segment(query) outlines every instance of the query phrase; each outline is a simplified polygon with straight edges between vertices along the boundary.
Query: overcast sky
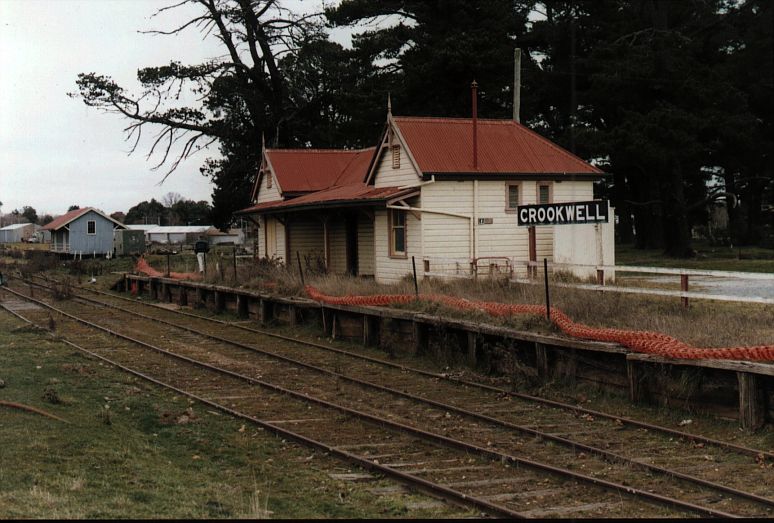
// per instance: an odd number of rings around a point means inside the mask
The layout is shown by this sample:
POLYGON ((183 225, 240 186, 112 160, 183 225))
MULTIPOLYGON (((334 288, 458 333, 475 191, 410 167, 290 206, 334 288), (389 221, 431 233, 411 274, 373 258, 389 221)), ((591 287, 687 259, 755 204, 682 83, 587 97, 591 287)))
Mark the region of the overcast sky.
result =
MULTIPOLYGON (((174 11, 174 17, 151 18, 158 8, 175 2, 168 0, 0 0, 0 199, 3 215, 25 205, 33 206, 39 215, 64 213, 70 205, 97 207, 108 213, 127 210, 136 203, 153 198, 160 200, 169 192, 176 192, 189 199, 210 201, 211 185, 198 169, 209 153, 203 150, 182 164, 162 185, 158 185, 166 170, 151 171, 154 162, 145 160, 146 147, 131 155, 122 130, 129 122, 113 114, 103 114, 66 95, 76 90, 75 81, 79 72, 95 72, 110 76, 122 87, 137 88, 136 72, 139 67, 165 64, 174 59, 186 63, 197 63, 220 55, 221 51, 212 39, 203 41, 196 29, 175 37, 138 34, 139 30, 172 28, 175 22, 187 19, 182 11, 174 11)), ((319 0, 284 0, 287 7, 299 6, 306 11, 320 4, 319 0)))

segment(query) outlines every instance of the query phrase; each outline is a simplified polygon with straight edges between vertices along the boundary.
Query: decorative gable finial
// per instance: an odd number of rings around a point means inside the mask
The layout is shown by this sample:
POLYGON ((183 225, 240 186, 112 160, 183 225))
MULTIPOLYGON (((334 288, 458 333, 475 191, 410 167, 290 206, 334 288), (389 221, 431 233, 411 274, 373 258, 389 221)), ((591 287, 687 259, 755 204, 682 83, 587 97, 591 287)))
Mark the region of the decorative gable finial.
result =
POLYGON ((388 91, 387 102, 387 110, 388 116, 392 116, 391 97, 390 93, 388 91))
POLYGON ((265 134, 263 131, 261 135, 262 141, 262 152, 265 152, 266 148, 265 141, 265 134))

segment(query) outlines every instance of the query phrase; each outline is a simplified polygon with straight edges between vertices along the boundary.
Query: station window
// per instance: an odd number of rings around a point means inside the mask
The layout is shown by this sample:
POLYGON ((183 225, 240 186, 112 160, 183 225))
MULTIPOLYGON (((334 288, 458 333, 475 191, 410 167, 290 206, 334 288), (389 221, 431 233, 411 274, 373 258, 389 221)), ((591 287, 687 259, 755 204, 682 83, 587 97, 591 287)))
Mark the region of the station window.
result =
POLYGON ((96 221, 92 220, 88 220, 90 221, 87 221, 87 234, 91 235, 95 235, 96 233, 96 221))
POLYGON ((552 203, 552 187, 550 183, 538 183, 537 190, 537 204, 545 204, 552 203))
POLYGON ((506 183, 506 212, 516 212, 517 208, 520 203, 520 184, 516 183, 506 183))
POLYGON ((392 209, 389 214, 390 246, 390 256, 399 257, 406 257, 406 213, 403 211, 392 209))

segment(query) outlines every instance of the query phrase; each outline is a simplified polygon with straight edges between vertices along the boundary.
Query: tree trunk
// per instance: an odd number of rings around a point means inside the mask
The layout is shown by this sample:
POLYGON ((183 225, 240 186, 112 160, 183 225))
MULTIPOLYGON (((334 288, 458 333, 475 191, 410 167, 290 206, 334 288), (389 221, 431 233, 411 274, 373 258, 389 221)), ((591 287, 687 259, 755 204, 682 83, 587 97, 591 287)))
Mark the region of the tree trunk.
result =
POLYGON ((690 244, 690 230, 684 194, 684 185, 682 165, 679 160, 675 160, 671 167, 667 172, 671 174, 668 181, 662 187, 665 191, 661 198, 664 203, 665 219, 663 223, 666 255, 677 257, 690 257, 694 254, 690 244))
POLYGON ((613 204, 616 208, 618 219, 618 223, 616 227, 616 235, 620 243, 630 244, 634 241, 633 226, 633 221, 631 215, 632 210, 630 205, 624 201, 630 199, 629 192, 627 185, 626 177, 623 173, 617 172, 614 175, 614 185, 613 204))
POLYGON ((646 176, 644 172, 633 179, 632 187, 631 201, 641 202, 644 204, 633 206, 635 237, 635 247, 641 249, 664 248, 663 204, 658 202, 661 198, 661 192, 656 184, 657 182, 655 176, 646 176))

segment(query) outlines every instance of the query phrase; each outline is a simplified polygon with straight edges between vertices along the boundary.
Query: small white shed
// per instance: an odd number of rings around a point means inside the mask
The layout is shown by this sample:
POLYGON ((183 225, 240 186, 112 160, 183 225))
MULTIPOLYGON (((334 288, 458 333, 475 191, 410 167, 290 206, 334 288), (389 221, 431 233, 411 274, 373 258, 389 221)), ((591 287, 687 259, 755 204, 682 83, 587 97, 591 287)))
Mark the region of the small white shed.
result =
POLYGON ((199 239, 199 236, 207 236, 210 231, 214 229, 211 225, 204 225, 200 226, 158 226, 146 231, 146 238, 151 242, 167 244, 182 243, 191 243, 199 239))

